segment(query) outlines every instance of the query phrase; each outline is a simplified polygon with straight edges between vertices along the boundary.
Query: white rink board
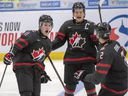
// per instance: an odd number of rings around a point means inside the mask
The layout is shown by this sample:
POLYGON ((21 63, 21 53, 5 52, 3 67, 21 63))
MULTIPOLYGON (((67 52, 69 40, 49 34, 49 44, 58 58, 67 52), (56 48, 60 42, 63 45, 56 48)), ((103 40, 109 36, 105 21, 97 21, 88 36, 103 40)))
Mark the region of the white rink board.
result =
MULTIPOLYGON (((48 11, 32 11, 10 12, 0 12, 0 48, 0 53, 7 52, 8 52, 9 49, 11 45, 21 34, 27 30, 37 30, 38 28, 38 21, 39 17, 43 14, 47 14, 52 16, 54 22, 54 26, 52 31, 54 35, 50 36, 54 39, 56 31, 57 33, 60 27, 63 23, 63 22, 67 20, 72 19, 72 11, 70 10, 58 10, 50 11, 46 10, 48 11)), ((116 28, 114 33, 120 37, 116 40, 119 41, 123 47, 126 42, 128 37, 127 32, 125 32, 126 34, 119 32, 119 27, 120 29, 122 22, 125 28, 124 29, 124 30, 128 28, 128 9, 102 9, 102 18, 104 22, 108 22, 114 18, 117 18, 109 24, 112 26, 112 30, 114 28, 116 28)), ((99 17, 98 9, 87 9, 86 12, 86 19, 90 20, 96 23, 99 22, 100 22, 99 17)), ((57 51, 61 52, 65 51, 66 45, 64 45, 64 46, 58 49, 57 50, 57 51)), ((125 49, 127 49, 128 47, 125 49)))
MULTIPOLYGON (((42 87, 41 92, 41 96, 63 96, 63 92, 64 92, 63 88, 58 78, 49 61, 46 61, 46 70, 48 74, 51 77, 52 81, 47 83, 48 84, 42 84, 41 87, 42 87)), ((0 89, 0 96, 19 96, 17 84, 15 76, 12 70, 12 66, 10 66, 12 65, 8 66, 7 71, 6 71, 4 79, 2 85, 0 89)), ((64 69, 63 62, 61 61, 53 61, 54 64, 62 79, 63 81, 63 67, 64 69)), ((77 87, 77 89, 75 95, 76 96, 86 96, 86 92, 84 91, 83 84, 82 85, 81 81, 77 87)), ((0 63, 0 81, 1 79, 5 66, 4 64, 0 63)), ((99 85, 97 86, 95 87, 97 87, 97 91, 99 91, 100 87, 99 85)), ((128 96, 128 92, 127 94, 124 96, 128 96)))

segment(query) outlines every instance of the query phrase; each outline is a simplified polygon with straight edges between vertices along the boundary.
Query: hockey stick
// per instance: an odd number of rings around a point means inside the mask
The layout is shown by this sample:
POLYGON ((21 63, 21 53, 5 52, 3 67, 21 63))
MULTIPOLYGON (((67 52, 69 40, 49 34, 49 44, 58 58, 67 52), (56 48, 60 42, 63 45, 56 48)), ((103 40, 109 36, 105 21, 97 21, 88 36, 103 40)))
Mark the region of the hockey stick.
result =
POLYGON ((98 5, 98 8, 100 21, 102 24, 102 20, 101 11, 101 7, 102 6, 98 5))
MULTIPOLYGON (((5 73, 7 69, 8 64, 7 66, 6 64, 6 66, 3 73, 2 78, 0 82, 0 89, 5 75, 5 73)), ((12 45, 10 49, 10 53, 11 52, 14 46, 12 45)))
POLYGON ((0 82, 0 89, 4 78, 7 67, 7 64, 6 66, 3 73, 2 78, 0 82))
POLYGON ((101 9, 102 5, 105 0, 99 0, 98 8, 100 21, 102 24, 102 20, 101 9))
POLYGON ((47 55, 48 58, 54 70, 60 81, 64 89, 65 89, 64 83, 63 82, 60 76, 53 63, 49 55, 47 55))

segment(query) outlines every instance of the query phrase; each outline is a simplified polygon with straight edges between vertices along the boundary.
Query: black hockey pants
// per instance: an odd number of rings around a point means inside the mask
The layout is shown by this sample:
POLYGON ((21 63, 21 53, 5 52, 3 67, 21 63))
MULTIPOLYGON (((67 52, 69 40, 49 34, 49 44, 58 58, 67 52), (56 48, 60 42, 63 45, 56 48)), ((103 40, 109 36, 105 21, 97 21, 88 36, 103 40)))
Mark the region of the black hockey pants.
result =
POLYGON ((33 67, 28 67, 30 68, 24 68, 16 70, 15 72, 17 80, 19 91, 21 95, 22 96, 40 96, 41 82, 40 77, 41 75, 39 71, 33 67))

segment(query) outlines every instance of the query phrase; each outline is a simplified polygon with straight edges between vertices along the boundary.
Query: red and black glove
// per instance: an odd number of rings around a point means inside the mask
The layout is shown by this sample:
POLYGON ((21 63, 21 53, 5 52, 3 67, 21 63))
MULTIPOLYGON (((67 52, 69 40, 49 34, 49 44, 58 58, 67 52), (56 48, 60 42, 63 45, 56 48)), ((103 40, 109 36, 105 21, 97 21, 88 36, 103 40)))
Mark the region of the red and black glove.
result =
POLYGON ((49 77, 45 71, 44 70, 41 76, 41 83, 47 83, 48 81, 52 81, 50 77, 49 77))
POLYGON ((11 53, 7 53, 6 55, 5 53, 4 60, 3 62, 5 63, 3 64, 10 65, 12 61, 12 58, 15 56, 11 53))

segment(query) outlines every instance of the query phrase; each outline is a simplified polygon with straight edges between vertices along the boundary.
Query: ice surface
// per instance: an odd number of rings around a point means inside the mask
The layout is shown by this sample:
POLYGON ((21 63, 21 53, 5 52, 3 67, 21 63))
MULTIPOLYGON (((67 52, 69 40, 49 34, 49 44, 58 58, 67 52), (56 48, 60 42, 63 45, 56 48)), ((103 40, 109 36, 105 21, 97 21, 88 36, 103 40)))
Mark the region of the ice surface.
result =
MULTIPOLYGON (((49 61, 46 61, 45 64, 46 66, 46 70, 48 74, 51 77, 52 81, 47 83, 48 84, 42 84, 41 87, 41 96, 63 96, 64 89, 63 88, 54 70, 49 61)), ((9 65, 6 71, 4 79, 2 85, 0 89, 0 96, 20 96, 18 90, 17 83, 14 72, 12 71, 12 67, 13 66, 9 65)), ((62 79, 63 81, 63 72, 64 72, 63 70, 64 66, 62 61, 53 61, 54 64, 62 79)), ((75 96, 86 96, 86 93, 83 87, 83 85, 80 81, 79 84, 77 87, 75 94, 75 96)), ((0 63, 0 81, 5 67, 5 65, 4 64, 0 63)), ((97 91, 99 91, 100 87, 99 85, 97 86, 95 87, 97 87, 97 91)), ((128 96, 128 94, 127 94, 124 96, 128 96)))

